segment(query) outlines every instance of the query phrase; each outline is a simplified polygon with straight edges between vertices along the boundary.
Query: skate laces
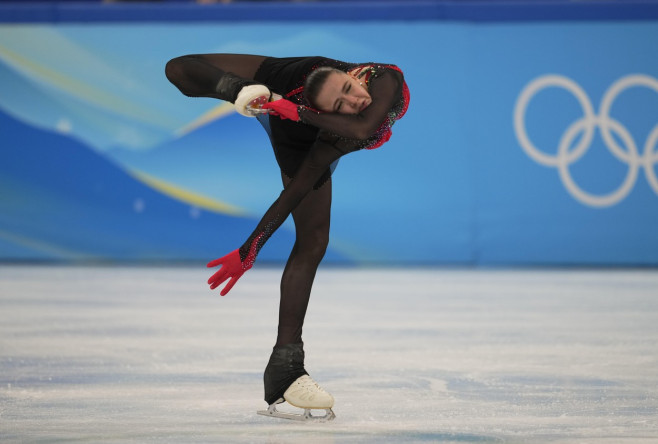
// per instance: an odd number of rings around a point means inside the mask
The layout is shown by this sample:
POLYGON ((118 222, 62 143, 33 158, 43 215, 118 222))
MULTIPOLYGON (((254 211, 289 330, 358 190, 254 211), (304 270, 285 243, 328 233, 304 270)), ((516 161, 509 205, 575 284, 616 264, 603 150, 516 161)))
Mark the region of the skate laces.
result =
POLYGON ((297 407, 308 409, 314 408, 318 409, 322 408, 329 409, 333 406, 334 400, 332 396, 318 385, 309 375, 303 375, 298 378, 288 389, 284 394, 284 399, 290 404, 297 407))
POLYGON ((316 392, 316 390, 326 395, 326 391, 315 381, 308 375, 302 375, 296 382, 298 388, 304 390, 308 392, 316 392))

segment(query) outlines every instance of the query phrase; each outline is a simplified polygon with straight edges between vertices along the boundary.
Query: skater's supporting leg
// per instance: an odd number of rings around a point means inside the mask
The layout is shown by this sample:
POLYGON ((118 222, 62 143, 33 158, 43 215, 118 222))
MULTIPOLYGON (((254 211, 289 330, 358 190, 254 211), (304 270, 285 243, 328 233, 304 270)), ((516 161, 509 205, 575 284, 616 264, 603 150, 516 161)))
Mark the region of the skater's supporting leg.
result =
POLYGON ((265 400, 270 407, 265 411, 258 411, 259 414, 278 417, 287 419, 328 421, 334 419, 335 415, 332 410, 334 403, 333 397, 319 386, 306 372, 304 368, 304 357, 303 344, 300 343, 274 347, 264 374, 265 400), (304 409, 304 414, 291 414, 277 411, 276 405, 285 401, 291 405, 304 409), (324 416, 311 416, 311 409, 324 409, 326 412, 324 416))
POLYGON ((307 374, 304 368, 304 357, 303 344, 290 344, 283 346, 274 347, 264 374, 265 401, 271 405, 282 399, 286 391, 298 378, 307 374))
MULTIPOLYGON (((279 312, 279 325, 276 345, 302 343, 302 329, 314 279, 319 265, 325 253, 329 239, 330 217, 332 194, 332 185, 330 179, 317 190, 311 191, 292 212, 296 231, 296 241, 284 271, 281 282, 281 294, 279 312)), ((290 179, 284 178, 284 186, 288 183, 290 179)))

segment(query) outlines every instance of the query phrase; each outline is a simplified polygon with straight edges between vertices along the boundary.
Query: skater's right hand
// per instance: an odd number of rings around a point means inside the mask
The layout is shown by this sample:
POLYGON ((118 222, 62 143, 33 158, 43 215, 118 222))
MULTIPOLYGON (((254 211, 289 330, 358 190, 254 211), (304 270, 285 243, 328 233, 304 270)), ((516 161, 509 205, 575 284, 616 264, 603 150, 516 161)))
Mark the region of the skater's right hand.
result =
POLYGON ((252 267, 254 261, 248 261, 242 262, 238 248, 230 253, 223 257, 212 261, 207 264, 207 267, 212 268, 221 265, 221 268, 209 278, 208 282, 211 290, 215 289, 225 281, 231 279, 221 291, 219 295, 224 296, 228 293, 243 274, 252 267))
POLYGON ((262 105, 262 109, 267 110, 273 114, 283 119, 288 119, 292 120, 296 122, 300 120, 298 112, 298 106, 292 102, 284 98, 280 98, 280 99, 272 101, 262 105))

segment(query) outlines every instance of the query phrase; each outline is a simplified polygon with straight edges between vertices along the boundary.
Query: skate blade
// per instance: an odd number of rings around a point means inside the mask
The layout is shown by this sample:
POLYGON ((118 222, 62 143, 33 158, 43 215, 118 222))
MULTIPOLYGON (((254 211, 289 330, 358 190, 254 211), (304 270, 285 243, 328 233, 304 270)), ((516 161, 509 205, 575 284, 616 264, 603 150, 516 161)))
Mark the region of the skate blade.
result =
POLYGON ((246 112, 251 116, 256 117, 263 114, 273 114, 272 110, 268 109, 257 108, 247 107, 246 112))
MULTIPOLYGON (((307 422, 326 422, 335 419, 335 414, 331 408, 324 409, 326 413, 322 416, 314 416, 311 412, 312 409, 304 409, 304 413, 300 414, 281 412, 276 409, 276 404, 271 404, 267 410, 263 410, 257 411, 257 414, 265 416, 275 417, 283 419, 293 420, 307 422)), ((320 410, 319 408, 314 410, 320 410)))
POLYGON ((261 114, 270 114, 271 110, 267 109, 263 109, 262 106, 269 101, 269 96, 259 96, 248 103, 245 111, 249 114, 253 116, 257 116, 261 114))

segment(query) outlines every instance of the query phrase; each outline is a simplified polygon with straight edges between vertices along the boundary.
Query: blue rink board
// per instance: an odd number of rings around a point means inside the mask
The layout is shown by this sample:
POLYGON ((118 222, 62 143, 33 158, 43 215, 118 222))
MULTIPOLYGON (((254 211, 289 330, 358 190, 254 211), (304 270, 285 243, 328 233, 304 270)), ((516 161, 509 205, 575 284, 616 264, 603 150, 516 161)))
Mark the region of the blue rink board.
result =
MULTIPOLYGON (((303 21, 293 22, 94 23, 0 24, 0 114, 4 140, 0 153, 0 259, 202 260, 215 258, 239 246, 280 190, 280 180, 264 134, 256 123, 230 113, 179 138, 179 130, 218 106, 216 101, 183 97, 165 79, 162 68, 168 59, 186 53, 221 52, 257 53, 278 56, 319 54, 351 61, 393 62, 403 69, 412 94, 409 113, 394 126, 392 140, 380 149, 344 157, 335 173, 331 247, 326 260, 337 263, 572 264, 657 265, 658 256, 658 58, 654 57, 658 26, 655 20, 510 22, 406 21, 303 21), (240 214, 216 212, 190 199, 173 199, 133 176, 136 170, 188 191, 238 207, 240 214)), ((279 261, 286 258, 293 234, 288 225, 264 249, 260 260, 279 261)))

